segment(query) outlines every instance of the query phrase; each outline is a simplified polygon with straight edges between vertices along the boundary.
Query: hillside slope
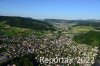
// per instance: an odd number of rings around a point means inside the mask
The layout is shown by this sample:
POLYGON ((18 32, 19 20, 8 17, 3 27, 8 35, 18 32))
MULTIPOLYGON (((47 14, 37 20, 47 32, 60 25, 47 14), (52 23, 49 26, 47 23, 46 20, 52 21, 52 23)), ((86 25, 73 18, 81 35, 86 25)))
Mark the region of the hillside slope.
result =
POLYGON ((13 27, 27 28, 37 30, 54 30, 53 26, 47 22, 41 21, 35 19, 22 17, 8 16, 0 16, 0 22, 5 21, 5 24, 7 24, 13 27))

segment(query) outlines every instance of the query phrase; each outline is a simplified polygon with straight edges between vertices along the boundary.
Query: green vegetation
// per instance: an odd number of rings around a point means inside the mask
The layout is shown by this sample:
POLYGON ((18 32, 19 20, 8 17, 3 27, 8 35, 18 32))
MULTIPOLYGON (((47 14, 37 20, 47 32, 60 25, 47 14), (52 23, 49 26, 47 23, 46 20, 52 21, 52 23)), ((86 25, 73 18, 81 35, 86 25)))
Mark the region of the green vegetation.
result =
POLYGON ((16 27, 12 27, 3 23, 2 21, 0 24, 0 34, 3 35, 7 35, 12 36, 17 35, 21 36, 19 35, 27 35, 32 33, 32 30, 31 29, 23 28, 16 27))
POLYGON ((96 30, 100 30, 100 27, 95 27, 96 30))
POLYGON ((69 30, 70 33, 82 33, 94 30, 94 28, 90 26, 73 26, 75 27, 71 27, 69 30))
POLYGON ((89 26, 96 27, 100 27, 100 22, 87 21, 82 21, 84 22, 80 22, 76 25, 73 26, 89 26))
MULTIPOLYGON (((66 24, 65 23, 60 25, 61 26, 57 25, 56 27, 60 28, 56 31, 53 30, 55 30, 53 26, 47 22, 37 20, 29 18, 17 17, 4 16, 0 16, 0 34, 1 36, 2 34, 4 39, 2 41, 2 36, 1 37, 0 44, 5 46, 0 48, 0 53, 3 53, 7 55, 7 57, 6 61, 2 62, 0 66, 6 66, 10 64, 15 64, 17 66, 41 66, 39 62, 36 61, 39 61, 35 59, 35 55, 36 53, 36 57, 43 57, 41 56, 48 57, 56 57, 57 54, 59 58, 60 57, 62 56, 65 57, 74 57, 79 56, 77 57, 82 57, 84 53, 82 51, 86 52, 84 56, 88 56, 92 57, 94 55, 92 49, 94 46, 98 46, 100 43, 100 32, 95 30, 95 27, 91 26, 92 25, 75 26, 69 26, 66 24), (73 38, 74 42, 71 40, 73 38), (18 41, 16 41, 17 39, 18 37, 18 41), (69 30, 65 29, 68 28, 69 30), (35 54, 32 54, 32 53, 33 52, 35 54), (60 29, 61 27, 61 30, 58 30, 60 29), (75 35, 74 38, 73 35, 75 35), (81 45, 79 44, 83 44, 83 45, 81 45), (86 45, 84 45, 84 44, 88 44, 86 45), (87 50, 85 51, 84 49, 85 49, 87 50), (33 35, 28 35, 31 34, 33 35), (14 39, 13 37, 14 35, 14 39), (83 47, 87 47, 85 48, 83 47), (6 35, 8 36, 5 36, 6 35), (90 52, 92 53, 89 53, 90 52)), ((79 66, 78 64, 74 66, 79 66)))
POLYGON ((38 36, 42 35, 42 31, 47 31, 48 30, 52 31, 55 30, 53 26, 47 22, 45 22, 33 19, 29 18, 17 17, 3 16, 0 16, 0 35, 7 35, 11 36, 18 35, 19 36, 32 34, 35 30, 36 33, 34 33, 38 36))
POLYGON ((0 48, 0 53, 6 51, 6 48, 0 48))
POLYGON ((27 55, 23 55, 25 56, 18 57, 8 60, 8 61, 1 64, 0 65, 1 66, 6 66, 10 63, 11 64, 15 64, 17 66, 38 66, 39 65, 39 61, 38 63, 36 59, 35 60, 35 55, 33 54, 29 54, 27 55))
POLYGON ((100 43, 100 39, 99 35, 100 37, 100 32, 94 31, 90 31, 84 34, 76 35, 75 35, 73 40, 79 43, 81 43, 93 46, 98 46, 100 43))
POLYGON ((0 21, 5 21, 6 24, 11 26, 14 27, 27 28, 37 30, 55 30, 53 26, 54 25, 49 24, 48 22, 40 21, 35 19, 22 17, 18 17, 4 16, 0 16, 0 21))

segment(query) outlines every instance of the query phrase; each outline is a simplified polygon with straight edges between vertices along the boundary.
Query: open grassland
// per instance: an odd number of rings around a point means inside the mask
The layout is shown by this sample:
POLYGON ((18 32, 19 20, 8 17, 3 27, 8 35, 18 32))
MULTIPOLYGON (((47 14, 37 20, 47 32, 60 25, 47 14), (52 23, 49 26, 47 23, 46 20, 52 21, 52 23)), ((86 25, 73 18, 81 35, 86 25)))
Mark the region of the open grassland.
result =
POLYGON ((3 23, 0 23, 0 34, 3 35, 7 35, 11 36, 18 35, 27 35, 32 33, 32 30, 31 29, 23 28, 16 27, 12 27, 3 23))
POLYGON ((84 33, 95 30, 93 27, 89 26, 74 26, 76 27, 72 27, 69 31, 71 33, 84 33))

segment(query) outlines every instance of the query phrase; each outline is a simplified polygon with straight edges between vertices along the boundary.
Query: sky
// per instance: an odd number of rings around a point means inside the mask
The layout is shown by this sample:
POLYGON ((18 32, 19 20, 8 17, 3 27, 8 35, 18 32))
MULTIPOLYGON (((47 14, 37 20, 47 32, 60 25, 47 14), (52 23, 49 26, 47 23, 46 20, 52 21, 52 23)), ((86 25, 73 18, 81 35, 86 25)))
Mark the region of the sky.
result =
POLYGON ((47 19, 45 18, 50 19, 100 19, 100 0, 0 0, 0 15, 7 16, 16 16, 29 17, 37 19, 47 19))

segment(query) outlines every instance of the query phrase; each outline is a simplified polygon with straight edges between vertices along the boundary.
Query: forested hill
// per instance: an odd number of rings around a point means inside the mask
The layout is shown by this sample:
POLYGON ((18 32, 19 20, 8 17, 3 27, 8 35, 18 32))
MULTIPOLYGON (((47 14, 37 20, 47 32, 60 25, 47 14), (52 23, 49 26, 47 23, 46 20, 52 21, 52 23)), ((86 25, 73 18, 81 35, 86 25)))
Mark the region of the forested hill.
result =
POLYGON ((54 30, 53 26, 47 22, 42 21, 30 18, 21 17, 11 16, 0 16, 0 22, 5 22, 5 24, 7 24, 13 27, 27 28, 31 29, 40 30, 54 30))
POLYGON ((79 43, 81 43, 93 46, 99 46, 100 44, 100 39, 99 35, 100 37, 100 32, 98 31, 90 31, 84 34, 76 35, 75 35, 73 39, 75 41, 79 43))

